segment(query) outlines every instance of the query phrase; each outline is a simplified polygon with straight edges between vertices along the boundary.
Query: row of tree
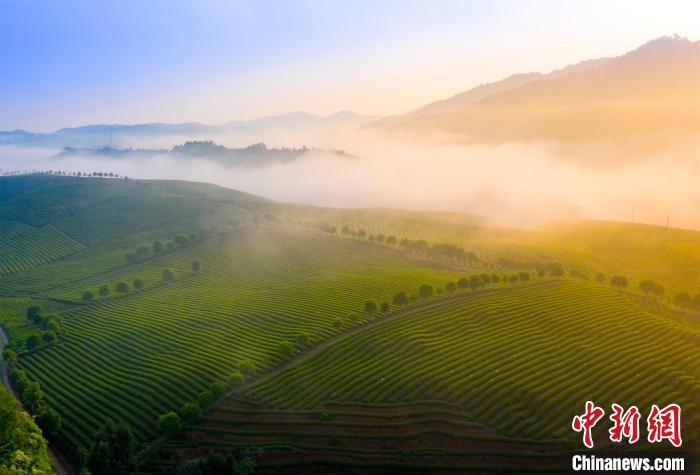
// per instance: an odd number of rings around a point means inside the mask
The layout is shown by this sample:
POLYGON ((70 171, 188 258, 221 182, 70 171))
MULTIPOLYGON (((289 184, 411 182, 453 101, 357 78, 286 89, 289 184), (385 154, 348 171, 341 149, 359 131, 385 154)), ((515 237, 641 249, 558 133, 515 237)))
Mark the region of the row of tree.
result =
POLYGON ((202 241, 208 237, 210 233, 204 230, 200 230, 199 233, 192 232, 189 235, 182 233, 175 236, 172 241, 163 242, 159 240, 154 241, 150 247, 146 245, 139 246, 135 251, 126 254, 126 259, 128 263, 136 263, 145 261, 150 257, 156 257, 161 255, 166 252, 169 252, 177 248, 181 248, 189 244, 193 244, 202 241))
POLYGON ((44 397, 44 393, 39 382, 31 380, 24 370, 13 369, 10 375, 10 379, 12 386, 20 401, 29 412, 33 414, 35 420, 46 436, 52 437, 56 435, 60 429, 62 423, 60 414, 46 404, 44 397))
MULTIPOLYGON (((170 268, 163 269, 162 278, 163 282, 168 283, 174 282, 176 279, 176 274, 174 270, 170 268)), ((123 295, 129 293, 131 289, 128 283, 121 281, 115 284, 114 288, 117 293, 123 295)), ((111 291, 110 287, 106 284, 99 286, 98 293, 99 297, 104 299, 110 295, 111 291)), ((141 278, 134 278, 132 285, 135 290, 140 291, 145 288, 145 281, 141 278)), ((87 290, 82 293, 81 297, 83 301, 91 301, 96 297, 92 290, 87 290)), ((191 263, 192 272, 197 273, 201 269, 201 265, 199 261, 195 260, 191 263)))

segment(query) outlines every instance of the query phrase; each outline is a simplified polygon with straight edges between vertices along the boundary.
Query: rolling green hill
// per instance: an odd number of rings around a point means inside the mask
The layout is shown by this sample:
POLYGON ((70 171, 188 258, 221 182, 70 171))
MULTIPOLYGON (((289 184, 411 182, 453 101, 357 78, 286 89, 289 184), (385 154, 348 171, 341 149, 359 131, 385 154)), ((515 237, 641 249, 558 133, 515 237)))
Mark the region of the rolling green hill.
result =
POLYGON ((540 470, 557 470, 571 443, 570 419, 588 398, 642 405, 672 401, 683 404, 686 432, 697 432, 700 367, 696 358, 700 318, 691 305, 675 307, 676 293, 700 294, 700 232, 617 223, 556 224, 532 230, 493 229, 472 215, 394 210, 343 210, 281 203, 207 184, 180 182, 33 175, 0 178, 0 321, 18 358, 12 365, 42 385, 44 402, 63 416, 58 441, 73 454, 89 446, 107 418, 128 423, 142 448, 155 441, 157 417, 198 399, 207 389, 232 391, 199 420, 187 419, 183 438, 158 443, 142 456, 150 469, 171 468, 178 460, 205 455, 209 449, 259 452, 261 470, 437 470, 463 471, 528 465, 540 470), (636 286, 646 278, 664 286, 664 294, 646 297, 636 286), (626 275, 631 283, 623 290, 609 285, 614 274, 626 275), (389 304, 387 309, 365 311, 365 301, 389 304), (39 305, 41 318, 26 319, 25 311, 39 305), (398 292, 405 292, 408 303, 393 304, 398 292), (429 284, 432 295, 420 298, 418 289, 429 284), (466 285, 456 291, 448 285, 465 278, 466 285), (469 290, 470 277, 481 284, 469 290))

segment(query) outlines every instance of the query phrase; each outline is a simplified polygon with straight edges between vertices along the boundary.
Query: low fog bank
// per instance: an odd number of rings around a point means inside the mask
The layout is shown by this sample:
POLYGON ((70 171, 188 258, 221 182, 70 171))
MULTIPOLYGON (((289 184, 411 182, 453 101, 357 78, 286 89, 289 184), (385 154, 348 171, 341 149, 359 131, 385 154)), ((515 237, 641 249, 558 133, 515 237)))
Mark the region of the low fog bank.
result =
MULTIPOLYGON (((584 157, 572 161, 571 152, 554 143, 518 143, 490 146, 449 145, 437 146, 382 140, 355 132, 351 136, 315 138, 313 145, 345 149, 353 158, 341 157, 321 152, 310 152, 290 163, 269 165, 259 168, 225 167, 204 159, 176 159, 163 155, 128 160, 92 157, 50 158, 57 151, 0 147, 0 167, 1 171, 43 169, 70 171, 107 171, 142 179, 175 179, 208 182, 280 200, 338 207, 390 207, 429 210, 460 211, 482 215, 494 225, 526 227, 561 219, 600 219, 665 225, 668 214, 673 227, 700 229, 700 159, 696 152, 700 147, 699 136, 630 160, 621 158, 614 148, 589 145, 578 153, 584 157)), ((273 145, 284 145, 283 137, 274 141, 273 145)))

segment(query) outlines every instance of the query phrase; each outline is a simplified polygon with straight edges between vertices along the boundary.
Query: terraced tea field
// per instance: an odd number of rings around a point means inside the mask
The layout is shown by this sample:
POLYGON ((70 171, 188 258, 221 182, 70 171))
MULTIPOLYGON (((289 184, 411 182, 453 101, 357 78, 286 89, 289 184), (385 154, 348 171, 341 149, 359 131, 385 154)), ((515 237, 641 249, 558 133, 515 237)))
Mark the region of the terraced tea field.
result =
POLYGON ((700 293, 700 233, 611 223, 592 223, 527 231, 487 228, 475 217, 461 214, 382 210, 338 210, 280 203, 207 184, 36 176, 0 177, 0 320, 18 357, 11 365, 42 385, 43 401, 61 415, 63 424, 56 438, 74 459, 80 448, 88 448, 107 418, 128 423, 142 448, 156 442, 141 461, 150 470, 174 470, 179 460, 204 455, 211 449, 255 453, 262 473, 470 471, 503 470, 558 471, 572 442, 570 420, 588 398, 603 406, 615 402, 647 409, 651 403, 677 402, 683 406, 684 437, 691 448, 697 445, 700 391, 700 320, 696 311, 669 305, 677 291, 700 293), (224 382, 239 369, 245 371, 245 382, 196 421, 187 419, 182 436, 156 440, 157 416, 178 409, 215 383, 224 382), (377 233, 458 245, 479 256, 475 261, 440 261, 368 238, 377 233), (59 338, 34 345, 51 332, 24 315, 35 304, 61 321, 59 338), (499 275, 499 284, 449 290, 447 284, 478 274, 499 275), (365 311, 366 300, 391 303, 397 292, 406 292, 411 304, 391 307, 389 312, 365 311), (664 284, 667 293, 657 298, 642 296, 636 285, 646 277, 664 284), (567 274, 538 276, 535 269, 553 261, 561 264, 567 274), (630 277, 630 286, 620 291, 608 282, 616 272, 630 277), (339 231, 329 234, 314 226, 323 220, 339 231), (434 293, 419 299, 418 290, 425 283, 434 293), (606 274, 603 284, 592 279, 596 271, 606 274), (366 235, 339 232, 345 225, 366 235), (530 281, 509 280, 522 271, 530 281), (576 269, 588 278, 570 275, 576 269))
POLYGON ((615 290, 585 283, 558 281, 514 289, 490 292, 478 297, 467 295, 376 323, 360 332, 340 338, 322 350, 308 355, 292 366, 248 388, 243 396, 269 406, 289 408, 315 408, 327 400, 378 403, 424 400, 441 400, 460 405, 473 417, 506 433, 531 437, 564 436, 570 434, 569 420, 587 398, 603 406, 615 402, 647 408, 653 403, 667 404, 675 401, 683 405, 688 435, 699 434, 700 366, 697 349, 700 342, 699 330, 678 324, 646 311, 615 290))
POLYGON ((364 473, 378 471, 389 471, 405 473, 459 473, 493 471, 513 471, 548 472, 565 470, 570 444, 562 440, 536 440, 503 436, 468 417, 461 407, 443 402, 416 402, 401 404, 365 404, 327 403, 315 410, 283 410, 267 409, 248 402, 228 401, 212 410, 197 424, 186 427, 183 439, 172 441, 158 451, 145 469, 162 471, 177 468, 172 456, 177 453, 184 459, 204 456, 210 451, 235 451, 243 453, 250 451, 260 458, 257 473, 364 473))
MULTIPOLYGON (((365 299, 387 300, 398 290, 412 291, 425 281, 440 285, 456 276, 454 272, 373 249, 365 250, 362 243, 337 243, 327 239, 296 236, 277 229, 260 227, 241 231, 238 235, 205 242, 126 270, 117 277, 130 283, 132 276, 140 275, 148 282, 159 282, 163 268, 172 268, 181 276, 177 282, 143 292, 83 306, 63 314, 69 340, 58 346, 21 358, 17 365, 42 383, 48 401, 64 415, 64 435, 75 446, 89 444, 90 437, 103 422, 106 414, 127 421, 142 439, 154 435, 157 415, 180 407, 214 382, 225 380, 241 359, 250 359, 261 372, 278 363, 277 348, 281 341, 295 341, 300 332, 307 334, 310 342, 318 341, 356 323, 347 317, 352 313, 361 313, 365 299), (195 274, 187 269, 195 258, 201 263, 202 269, 195 274)), ((98 283, 113 282, 113 277, 104 275, 81 283, 82 288, 96 288, 98 283)))

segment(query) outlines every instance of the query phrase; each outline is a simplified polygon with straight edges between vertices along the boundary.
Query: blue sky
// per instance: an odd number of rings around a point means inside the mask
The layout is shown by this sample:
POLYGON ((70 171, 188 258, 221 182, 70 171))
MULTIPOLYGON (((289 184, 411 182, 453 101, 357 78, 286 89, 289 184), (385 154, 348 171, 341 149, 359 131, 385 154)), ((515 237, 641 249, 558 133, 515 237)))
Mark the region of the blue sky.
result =
POLYGON ((0 130, 20 128, 44 131, 67 126, 101 122, 192 121, 215 123, 301 109, 325 115, 344 108, 377 115, 399 113, 515 72, 545 71, 592 57, 620 54, 660 35, 676 33, 700 40, 698 2, 506 1, 258 1, 57 1, 0 0, 0 130))

